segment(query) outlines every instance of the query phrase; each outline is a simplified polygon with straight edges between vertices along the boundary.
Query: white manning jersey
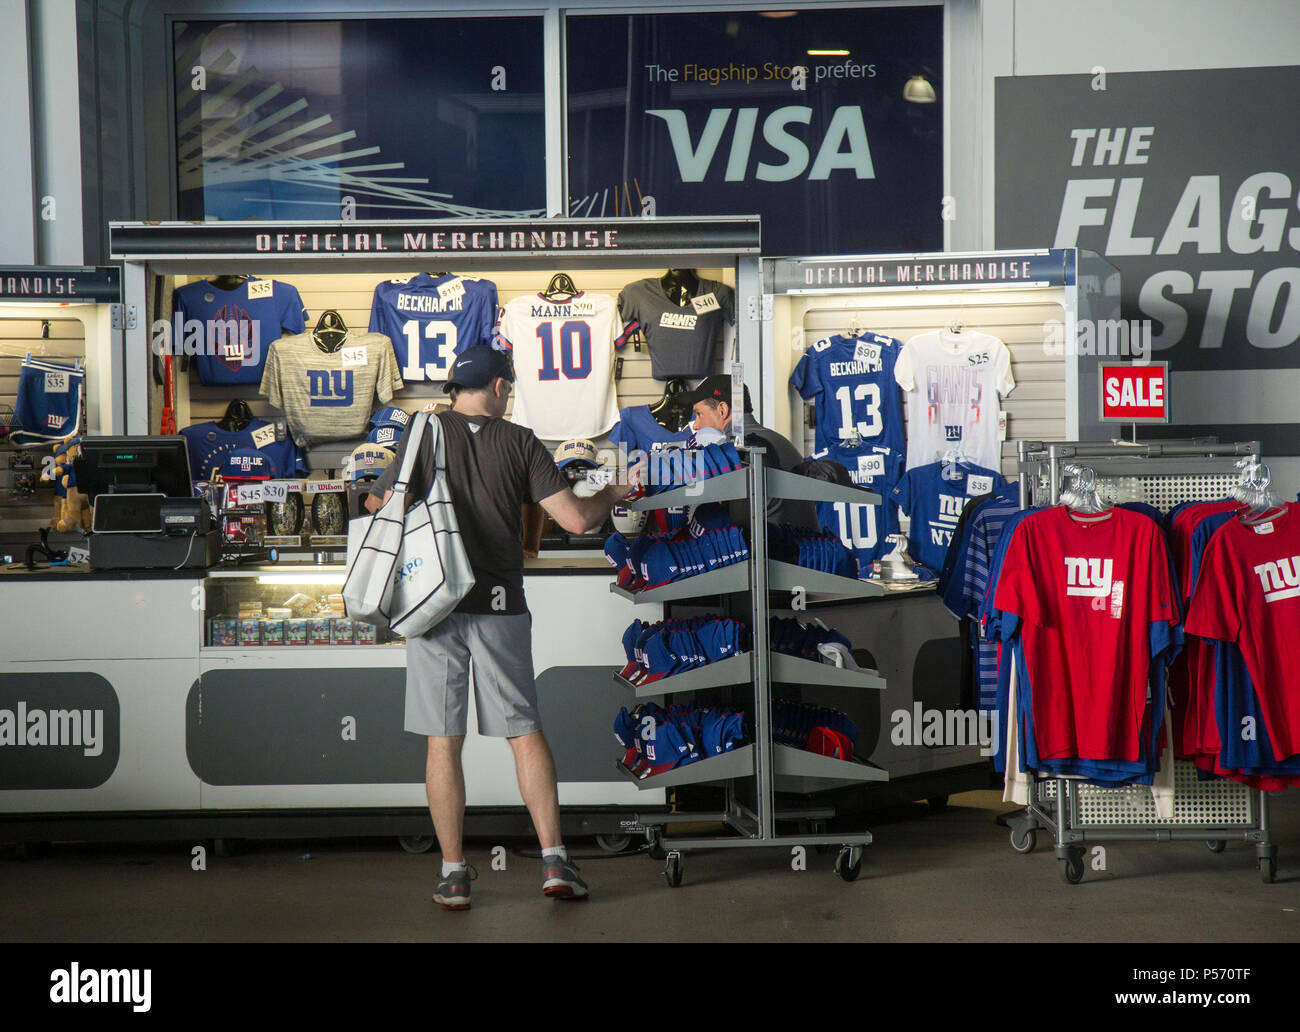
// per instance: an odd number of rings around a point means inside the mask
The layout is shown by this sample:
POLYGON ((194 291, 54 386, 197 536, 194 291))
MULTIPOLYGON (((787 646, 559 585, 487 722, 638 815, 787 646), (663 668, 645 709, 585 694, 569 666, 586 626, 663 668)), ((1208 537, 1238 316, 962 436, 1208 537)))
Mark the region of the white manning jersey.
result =
POLYGON ((533 430, 540 439, 596 438, 610 430, 619 419, 614 379, 615 349, 621 325, 613 297, 583 292, 566 301, 552 301, 537 293, 515 298, 505 304, 499 330, 500 339, 512 349, 516 381, 512 421, 533 430))

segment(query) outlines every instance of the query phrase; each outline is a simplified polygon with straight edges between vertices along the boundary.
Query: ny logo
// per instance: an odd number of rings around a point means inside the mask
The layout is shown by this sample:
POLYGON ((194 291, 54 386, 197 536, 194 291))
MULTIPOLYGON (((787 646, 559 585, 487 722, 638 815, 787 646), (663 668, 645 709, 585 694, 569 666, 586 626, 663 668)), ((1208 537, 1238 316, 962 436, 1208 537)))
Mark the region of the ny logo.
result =
POLYGON ((310 406, 332 406, 347 407, 353 405, 354 375, 353 370, 308 370, 310 406))
POLYGON ((1065 557, 1066 566, 1067 596, 1102 598, 1110 595, 1113 571, 1113 560, 1065 557))
POLYGON ((1254 567, 1254 571, 1260 578, 1266 603, 1300 596, 1300 556, 1294 556, 1289 559, 1284 558, 1273 562, 1267 562, 1254 567))

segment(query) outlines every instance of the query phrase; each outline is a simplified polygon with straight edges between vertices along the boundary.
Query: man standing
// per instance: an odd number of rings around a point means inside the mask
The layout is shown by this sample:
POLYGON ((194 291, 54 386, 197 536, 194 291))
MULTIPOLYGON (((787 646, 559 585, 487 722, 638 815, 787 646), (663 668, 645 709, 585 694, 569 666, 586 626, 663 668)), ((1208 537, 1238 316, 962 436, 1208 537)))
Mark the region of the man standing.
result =
MULTIPOLYGON (((543 853, 543 894, 553 898, 584 898, 589 891, 562 844, 555 765, 539 721, 531 649, 531 618, 524 599, 521 515, 524 502, 535 501, 567 531, 584 534, 602 525, 612 506, 632 492, 631 484, 612 484, 587 499, 577 496, 533 431, 504 420, 514 374, 509 354, 489 346, 475 346, 458 356, 443 387, 453 404, 438 415, 445 444, 446 475, 462 539, 476 578, 475 586, 450 615, 424 635, 407 639, 406 730, 427 736, 426 791, 443 859, 441 877, 432 899, 447 910, 469 909, 471 872, 462 855, 465 791, 461 754, 467 725, 469 663, 474 660, 476 712, 480 734, 506 738, 512 747, 520 791, 538 833, 543 853)), ((425 438, 408 487, 412 498, 428 493, 433 457, 425 438)), ((396 460, 376 483, 367 505, 374 512, 390 493, 408 443, 404 435, 396 460)))

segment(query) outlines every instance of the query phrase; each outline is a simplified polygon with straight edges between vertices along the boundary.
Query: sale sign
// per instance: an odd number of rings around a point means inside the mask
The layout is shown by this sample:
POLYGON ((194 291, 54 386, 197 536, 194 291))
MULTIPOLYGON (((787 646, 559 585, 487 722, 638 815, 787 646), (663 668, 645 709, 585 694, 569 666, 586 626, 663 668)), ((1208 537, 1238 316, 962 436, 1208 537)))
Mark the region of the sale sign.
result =
POLYGON ((1169 382, 1168 363, 1153 363, 1141 365, 1122 363, 1111 364, 1103 363, 1100 368, 1101 397, 1099 406, 1100 418, 1104 422, 1149 423, 1166 423, 1170 421, 1168 388, 1169 382))

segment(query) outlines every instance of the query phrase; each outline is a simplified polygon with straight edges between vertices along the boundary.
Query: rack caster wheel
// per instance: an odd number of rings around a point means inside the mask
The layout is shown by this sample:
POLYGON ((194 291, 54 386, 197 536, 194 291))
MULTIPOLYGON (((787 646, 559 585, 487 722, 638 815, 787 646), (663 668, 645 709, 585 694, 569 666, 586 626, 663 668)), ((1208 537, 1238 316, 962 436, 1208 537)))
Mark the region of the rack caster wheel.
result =
POLYGON ((1026 854, 1033 852, 1036 846, 1036 828, 1025 828, 1022 834, 1018 834, 1017 829, 1013 826, 1010 832, 1010 841, 1012 849, 1017 853, 1026 854))
POLYGON ((595 838, 597 845, 604 851, 610 853, 621 853, 631 845, 631 835, 611 835, 597 834, 595 838))
POLYGON ((1264 883, 1270 884, 1274 882, 1276 877, 1276 857, 1262 857, 1257 859, 1257 865, 1264 883))
POLYGON ((407 836, 399 836, 398 841, 401 848, 405 853, 416 855, 426 853, 432 849, 436 841, 435 835, 409 835, 407 836))
POLYGON ((655 832, 651 831, 647 831, 646 835, 648 844, 648 854, 652 860, 665 860, 668 854, 662 845, 659 835, 655 832))
POLYGON ((835 873, 846 882, 854 882, 860 874, 863 853, 862 847, 845 845, 839 851, 835 864, 835 873))
POLYGON ((1071 850, 1065 859, 1061 872, 1066 883, 1073 885, 1079 884, 1083 880, 1084 872, 1084 853, 1080 850, 1071 850))
POLYGON ((682 856, 679 852, 673 851, 666 854, 665 877, 669 887, 677 888, 682 884, 683 872, 682 856))
POLYGON ((1206 843, 1207 848, 1213 853, 1220 853, 1224 851, 1226 847, 1226 840, 1207 840, 1206 843))

